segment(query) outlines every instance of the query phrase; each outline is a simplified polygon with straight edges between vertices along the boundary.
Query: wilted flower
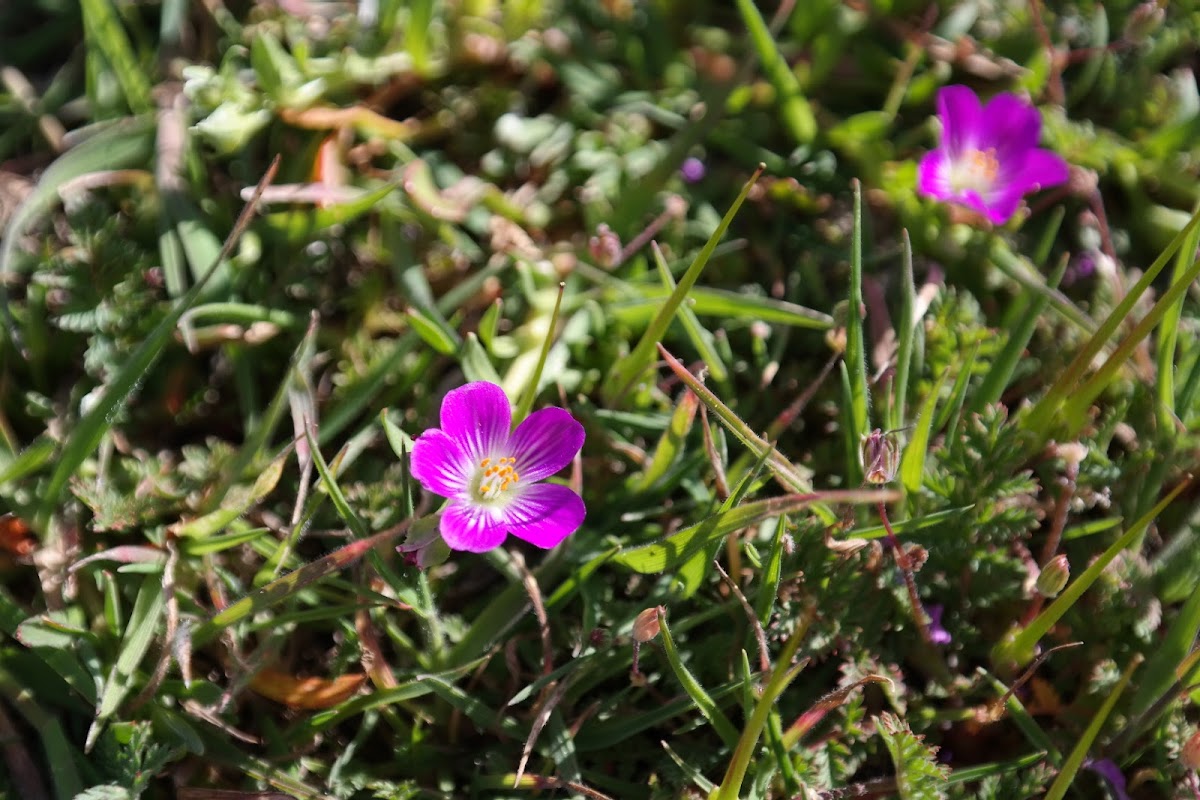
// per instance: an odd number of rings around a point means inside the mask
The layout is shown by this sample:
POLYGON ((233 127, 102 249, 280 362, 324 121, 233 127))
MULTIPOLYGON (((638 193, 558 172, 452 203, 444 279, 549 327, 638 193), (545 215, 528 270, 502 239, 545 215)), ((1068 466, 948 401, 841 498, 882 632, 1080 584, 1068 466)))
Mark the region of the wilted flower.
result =
POLYGON ((926 155, 919 165, 918 187, 921 194, 967 206, 982 213, 994 223, 1003 224, 1013 215, 1025 194, 1068 181, 1069 171, 1066 162, 1054 152, 1037 148, 1041 123, 1037 110, 1013 94, 1001 93, 982 106, 974 91, 964 86, 948 86, 940 90, 938 97, 939 114, 943 125, 941 146, 926 155))
POLYGON ((564 468, 581 449, 585 436, 583 427, 566 410, 551 407, 534 412, 513 431, 510 402, 500 386, 487 382, 474 382, 447 393, 440 410, 441 428, 427 430, 416 439, 412 454, 412 474, 426 490, 450 499, 438 523, 441 536, 451 549, 481 553, 501 545, 508 532, 541 548, 552 548, 580 527, 586 514, 583 500, 566 486, 539 482, 564 468))

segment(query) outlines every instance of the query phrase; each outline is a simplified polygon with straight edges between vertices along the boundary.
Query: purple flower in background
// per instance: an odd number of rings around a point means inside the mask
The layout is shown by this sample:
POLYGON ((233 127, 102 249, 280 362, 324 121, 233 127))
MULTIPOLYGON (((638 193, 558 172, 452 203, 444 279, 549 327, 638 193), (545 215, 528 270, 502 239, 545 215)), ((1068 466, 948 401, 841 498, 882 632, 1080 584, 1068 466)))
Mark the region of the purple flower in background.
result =
POLYGON ((1000 93, 983 106, 973 91, 966 86, 946 86, 938 94, 939 113, 943 126, 941 146, 927 154, 919 164, 918 187, 922 194, 944 201, 965 205, 986 215, 993 223, 1002 224, 1013 215, 1025 194, 1068 181, 1067 163, 1055 153, 1037 147, 1041 121, 1036 109, 1012 94, 1000 93))
POLYGON ((1089 759, 1085 762, 1084 767, 1100 775, 1109 783, 1117 800, 1131 800, 1126 790, 1126 780, 1120 769, 1114 761, 1108 758, 1097 760, 1089 759))
POLYGON ((566 486, 540 482, 568 465, 585 442, 584 428, 565 409, 548 408, 532 413, 513 431, 510 402, 500 386, 487 382, 473 382, 447 393, 440 411, 441 429, 429 429, 416 439, 411 458, 412 474, 426 490, 449 499, 439 522, 440 535, 451 549, 482 553, 502 544, 508 532, 541 548, 552 548, 580 527, 586 514, 583 500, 566 486))
POLYGON ((706 168, 704 164, 700 159, 693 157, 688 157, 682 164, 680 168, 681 175, 685 182, 689 183, 696 183, 704 178, 706 174, 706 168))
POLYGON ((951 634, 943 627, 941 620, 944 613, 944 606, 940 604, 931 604, 926 606, 925 610, 929 617, 929 628, 931 641, 935 644, 949 644, 952 640, 951 634))

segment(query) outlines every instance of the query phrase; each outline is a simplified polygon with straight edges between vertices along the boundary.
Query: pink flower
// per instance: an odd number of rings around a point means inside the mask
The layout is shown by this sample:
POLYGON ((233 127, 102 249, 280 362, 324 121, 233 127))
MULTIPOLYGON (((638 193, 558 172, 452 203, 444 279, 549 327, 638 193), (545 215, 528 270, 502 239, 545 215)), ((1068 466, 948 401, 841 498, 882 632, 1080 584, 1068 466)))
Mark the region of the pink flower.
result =
POLYGON ((440 411, 441 428, 426 431, 416 439, 411 458, 412 474, 426 490, 449 499, 438 523, 441 536, 451 549, 481 553, 501 545, 508 533, 542 548, 552 548, 580 527, 586 514, 583 500, 566 486, 539 482, 564 468, 581 448, 585 437, 583 426, 562 408, 546 408, 529 415, 513 432, 510 402, 500 386, 487 382, 473 382, 447 393, 440 411))
POLYGON ((1068 180, 1067 163, 1055 153, 1037 147, 1040 131, 1040 117, 1036 109, 1012 94, 1000 93, 982 107, 976 94, 966 86, 947 86, 940 90, 938 97, 939 114, 943 125, 941 146, 927 154, 919 164, 918 189, 923 194, 944 201, 965 205, 982 213, 994 223, 1003 224, 1014 214, 1024 195, 1068 180))

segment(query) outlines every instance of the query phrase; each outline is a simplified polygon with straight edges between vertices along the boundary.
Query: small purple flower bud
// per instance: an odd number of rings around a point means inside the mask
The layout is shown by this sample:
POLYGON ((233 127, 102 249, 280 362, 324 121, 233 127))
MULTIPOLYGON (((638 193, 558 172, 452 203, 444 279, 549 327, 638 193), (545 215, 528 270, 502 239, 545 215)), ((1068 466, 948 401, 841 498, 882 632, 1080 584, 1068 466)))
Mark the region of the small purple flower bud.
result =
POLYGON ((893 434, 876 429, 869 434, 863 437, 861 447, 862 462, 866 481, 872 484, 887 484, 894 480, 898 470, 900 458, 900 450, 893 434))
POLYGON ((929 629, 931 641, 935 644, 949 644, 952 640, 951 634, 944 628, 941 621, 944 613, 944 606, 940 604, 929 604, 925 609, 929 619, 929 629))
POLYGON ((1054 598, 1065 588, 1070 576, 1069 562, 1065 554, 1059 554, 1049 561, 1042 569, 1036 581, 1036 589, 1043 597, 1054 598))
POLYGON ((681 175, 684 181, 690 184, 697 183, 705 177, 706 173, 706 168, 704 164, 700 159, 693 157, 688 157, 682 164, 680 170, 681 175))
POLYGON ((1118 800, 1131 800, 1126 790, 1126 779, 1117 764, 1113 760, 1107 759, 1091 760, 1085 762, 1084 767, 1103 777, 1109 784, 1118 800))

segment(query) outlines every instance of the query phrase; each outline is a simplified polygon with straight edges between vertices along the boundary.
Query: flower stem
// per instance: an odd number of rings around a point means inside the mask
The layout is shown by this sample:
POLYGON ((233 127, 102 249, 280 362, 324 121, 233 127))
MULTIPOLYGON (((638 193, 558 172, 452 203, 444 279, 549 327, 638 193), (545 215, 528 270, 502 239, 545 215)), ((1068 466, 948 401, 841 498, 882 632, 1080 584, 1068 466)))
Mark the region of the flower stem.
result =
POLYGON ((923 641, 927 644, 934 645, 928 623, 928 619, 919 597, 911 564, 907 554, 903 551, 890 523, 887 513, 886 504, 881 501, 876 505, 887 536, 888 544, 892 551, 898 567, 902 572, 912 607, 914 618, 923 641))

